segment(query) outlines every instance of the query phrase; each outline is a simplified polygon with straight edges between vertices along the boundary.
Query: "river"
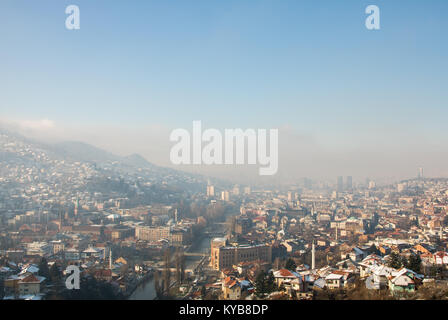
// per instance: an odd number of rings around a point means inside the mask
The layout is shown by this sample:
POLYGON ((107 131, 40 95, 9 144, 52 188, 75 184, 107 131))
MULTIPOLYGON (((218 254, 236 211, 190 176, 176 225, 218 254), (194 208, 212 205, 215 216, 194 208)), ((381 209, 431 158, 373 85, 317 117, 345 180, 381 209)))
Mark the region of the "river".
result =
MULTIPOLYGON (((156 298, 156 294, 154 286, 154 280, 155 279, 151 278, 143 284, 137 287, 130 297, 129 296, 129 300, 152 300, 156 298)), ((211 238, 213 237, 204 236, 198 243, 191 248, 191 252, 209 253, 211 238)), ((186 265, 186 269, 194 269, 200 261, 202 257, 198 256, 185 256, 186 265)))
MULTIPOLYGON (((151 278, 143 284, 137 287, 128 299, 131 300, 152 300, 156 298, 156 294, 154 286, 154 280, 155 279, 151 278)), ((210 254, 210 247, 213 236, 204 236, 198 242, 193 244, 189 251, 191 252, 200 253, 210 254)), ((186 269, 194 269, 198 264, 202 258, 201 256, 186 256, 186 269)), ((225 232, 227 228, 224 224, 216 224, 212 227, 213 231, 221 232, 225 232)), ((235 212, 228 212, 225 216, 225 220, 230 216, 239 215, 235 212)))

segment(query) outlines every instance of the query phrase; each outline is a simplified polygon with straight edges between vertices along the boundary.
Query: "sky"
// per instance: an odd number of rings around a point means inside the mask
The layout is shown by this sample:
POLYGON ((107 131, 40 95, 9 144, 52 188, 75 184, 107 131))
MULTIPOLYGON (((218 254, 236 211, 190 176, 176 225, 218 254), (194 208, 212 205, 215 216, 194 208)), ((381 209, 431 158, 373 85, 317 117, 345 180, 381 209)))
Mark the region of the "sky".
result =
MULTIPOLYGON (((444 0, 369 0, 308 0, 169 0, 122 1, 84 0, 1 0, 0 8, 0 124, 12 126, 26 135, 48 140, 81 140, 119 154, 140 153, 153 163, 169 166, 170 132, 176 128, 192 129, 192 121, 201 120, 205 128, 280 128, 279 173, 271 179, 291 182, 302 177, 335 179, 340 175, 352 175, 355 181, 368 177, 401 179, 416 176, 418 167, 423 167, 427 176, 448 176, 447 146, 448 48, 448 2, 444 0), (381 30, 367 30, 365 8, 372 3, 380 8, 381 30), (67 30, 65 7, 74 4, 80 7, 80 30, 67 30)), ((249 181, 256 181, 258 167, 198 167, 188 166, 181 169, 249 181)))

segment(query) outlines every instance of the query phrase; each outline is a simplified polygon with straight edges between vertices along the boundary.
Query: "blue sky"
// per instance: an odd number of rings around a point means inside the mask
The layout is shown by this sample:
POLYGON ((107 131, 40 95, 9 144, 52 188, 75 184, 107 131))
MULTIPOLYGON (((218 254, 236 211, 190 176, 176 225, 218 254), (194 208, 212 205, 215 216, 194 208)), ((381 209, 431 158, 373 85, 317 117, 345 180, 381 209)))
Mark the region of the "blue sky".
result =
POLYGON ((448 4, 446 0, 369 1, 357 0, 308 0, 175 0, 165 1, 41 0, 37 1, 1 0, 0 5, 0 117, 19 119, 49 119, 58 124, 123 125, 132 126, 156 124, 172 127, 190 127, 193 120, 201 120, 209 127, 288 127, 299 132, 323 138, 334 148, 352 143, 354 148, 360 143, 353 136, 378 143, 375 133, 404 132, 406 137, 423 136, 439 145, 446 142, 448 63, 447 54, 448 4), (81 13, 81 30, 71 32, 65 28, 65 7, 71 4, 79 5, 81 13), (371 32, 365 28, 365 8, 372 3, 380 7, 381 13, 381 30, 371 32))

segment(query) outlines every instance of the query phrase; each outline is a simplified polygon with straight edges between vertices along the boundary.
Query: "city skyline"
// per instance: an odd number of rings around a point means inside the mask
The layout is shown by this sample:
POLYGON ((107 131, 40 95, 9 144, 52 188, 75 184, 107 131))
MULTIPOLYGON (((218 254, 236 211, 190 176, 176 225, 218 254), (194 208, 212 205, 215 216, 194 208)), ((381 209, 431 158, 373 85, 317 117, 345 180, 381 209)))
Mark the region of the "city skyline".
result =
MULTIPOLYGON (((372 31, 365 28, 367 1, 334 2, 322 1, 319 7, 305 1, 260 1, 251 4, 241 1, 182 3, 138 2, 130 6, 120 3, 80 1, 76 3, 81 11, 81 29, 68 31, 65 27, 65 9, 70 3, 5 1, 0 4, 1 38, 8 49, 0 53, 1 70, 0 83, 4 89, 0 105, 1 122, 18 129, 23 134, 45 140, 80 140, 121 155, 139 153, 155 164, 169 166, 169 134, 173 129, 189 127, 194 120, 200 120, 209 128, 279 128, 279 171, 272 181, 292 178, 345 176, 400 179, 414 176, 415 167, 424 167, 428 177, 447 177, 446 161, 448 154, 443 147, 447 137, 444 125, 447 75, 446 44, 443 40, 447 22, 443 14, 448 6, 445 1, 432 0, 430 6, 411 0, 404 5, 398 2, 376 1, 381 13, 381 29, 372 31)), ((258 180, 255 167, 181 167, 188 171, 251 181, 258 180)))

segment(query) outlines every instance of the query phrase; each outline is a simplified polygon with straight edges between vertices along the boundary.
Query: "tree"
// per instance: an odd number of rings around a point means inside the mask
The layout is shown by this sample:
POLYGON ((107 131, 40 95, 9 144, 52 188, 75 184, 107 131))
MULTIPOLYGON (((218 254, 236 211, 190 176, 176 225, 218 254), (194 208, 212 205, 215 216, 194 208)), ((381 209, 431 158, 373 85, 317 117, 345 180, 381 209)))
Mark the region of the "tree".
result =
POLYGON ((3 299, 4 295, 4 281, 2 280, 0 280, 0 300, 3 299))
POLYGON ((176 281, 180 284, 184 281, 185 275, 185 257, 183 252, 178 248, 176 251, 175 261, 176 265, 176 281))
POLYGON ((421 271, 421 264, 422 262, 420 257, 421 256, 412 254, 409 259, 408 266, 408 268, 417 273, 420 273, 421 271))
POLYGON ((255 295, 260 298, 264 297, 265 295, 270 293, 276 290, 275 278, 272 272, 271 271, 268 275, 266 272, 262 271, 257 275, 255 283, 255 295))
POLYGON ((42 258, 40 262, 38 267, 39 269, 38 273, 39 275, 48 279, 50 278, 50 271, 48 267, 48 263, 46 259, 44 258, 42 258))
POLYGON ((59 268, 59 267, 55 262, 50 269, 49 272, 50 280, 53 284, 57 285, 61 283, 62 279, 62 273, 59 268))
POLYGON ((63 290, 62 298, 73 300, 111 300, 124 299, 121 295, 116 293, 116 291, 111 284, 103 281, 97 281, 94 277, 89 276, 81 278, 80 289, 78 290, 63 290))
POLYGON ((408 259, 405 258, 407 257, 402 257, 400 258, 401 262, 401 267, 409 268, 409 263, 408 259))
POLYGON ((201 297, 204 298, 205 298, 207 291, 205 286, 202 286, 201 289, 201 297))
POLYGON ((290 258, 289 258, 286 263, 285 267, 287 270, 294 271, 296 270, 297 266, 294 260, 290 258))
POLYGON ((171 254, 169 249, 165 250, 164 261, 165 262, 163 272, 162 289, 163 297, 167 299, 168 299, 170 295, 171 275, 170 265, 171 259, 171 254))
POLYGON ((260 298, 264 296, 265 295, 267 291, 265 283, 266 273, 263 271, 262 271, 257 275, 255 283, 255 295, 260 298))
POLYGON ((270 293, 276 290, 277 288, 275 281, 275 276, 274 278, 273 272, 270 272, 267 278, 266 282, 266 286, 268 293, 270 293))
POLYGON ((375 245, 376 244, 372 244, 370 248, 368 250, 370 254, 382 255, 381 254, 381 253, 375 245))
POLYGON ((160 279, 159 272, 160 271, 156 270, 154 272, 154 287, 156 294, 157 298, 159 298, 159 300, 162 296, 162 289, 160 283, 160 279))
POLYGON ((387 262, 388 267, 395 268, 393 269, 398 269, 402 267, 402 261, 400 256, 396 252, 392 252, 389 257, 388 264, 387 262))

